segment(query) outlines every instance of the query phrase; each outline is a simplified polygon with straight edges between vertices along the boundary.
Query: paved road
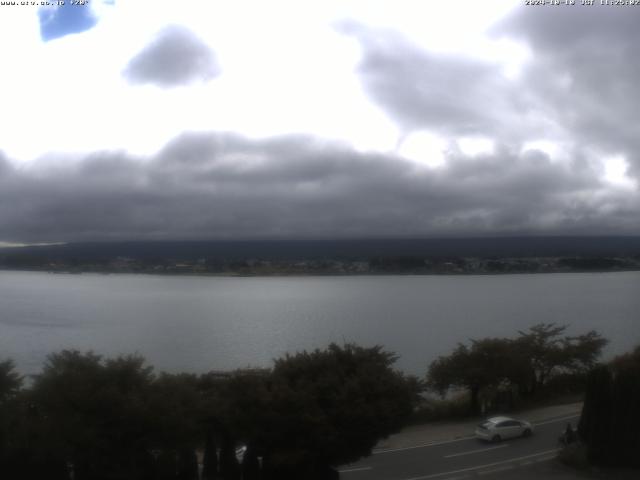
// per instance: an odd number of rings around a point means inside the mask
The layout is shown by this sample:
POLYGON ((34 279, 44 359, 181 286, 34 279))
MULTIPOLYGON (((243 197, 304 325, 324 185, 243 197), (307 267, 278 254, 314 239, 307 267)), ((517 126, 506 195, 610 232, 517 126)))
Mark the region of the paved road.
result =
POLYGON ((431 444, 376 452, 375 454, 357 463, 340 468, 341 478, 347 480, 459 480, 499 473, 543 462, 547 462, 555 457, 558 437, 569 420, 575 425, 579 415, 572 415, 544 421, 535 425, 534 436, 504 441, 497 444, 485 443, 472 438, 464 438, 431 444))

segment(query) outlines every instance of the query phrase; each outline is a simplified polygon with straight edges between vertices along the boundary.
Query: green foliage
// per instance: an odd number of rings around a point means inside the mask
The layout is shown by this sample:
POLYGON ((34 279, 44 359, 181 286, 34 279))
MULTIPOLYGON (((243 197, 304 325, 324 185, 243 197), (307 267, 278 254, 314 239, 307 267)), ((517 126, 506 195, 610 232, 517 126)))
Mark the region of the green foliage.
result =
POLYGON ((198 387, 198 379, 196 375, 188 374, 173 374, 161 373, 149 387, 149 393, 147 405, 148 411, 152 412, 154 417, 151 427, 153 439, 153 448, 158 449, 168 449, 177 451, 186 448, 195 448, 203 431, 201 423, 203 404, 203 400, 198 387))
POLYGON ((491 392, 506 391, 512 400, 511 387, 515 387, 521 396, 532 396, 552 378, 559 374, 579 374, 594 365, 607 341, 594 331, 576 337, 562 336, 567 327, 541 323, 533 326, 527 332, 519 332, 519 337, 514 339, 504 338, 488 338, 477 340, 472 340, 470 346, 459 344, 450 355, 440 357, 430 364, 427 374, 427 385, 433 390, 443 395, 452 388, 463 388, 469 391, 470 404, 471 413, 479 413, 481 392, 491 392))
POLYGON ((470 412, 479 413, 479 397, 482 389, 497 388, 505 382, 517 378, 521 367, 521 358, 512 340, 499 338, 488 338, 480 340, 472 340, 470 348, 460 343, 450 356, 442 356, 430 364, 427 376, 427 384, 433 389, 442 394, 453 387, 469 389, 470 397, 470 412))
POLYGON ((22 417, 20 410, 15 399, 19 393, 22 385, 22 377, 18 375, 15 371, 14 363, 10 360, 0 361, 0 470, 3 476, 18 472, 21 462, 17 461, 9 457, 9 452, 16 449, 16 444, 20 444, 22 439, 20 429, 16 428, 22 417))
POLYGON ((351 344, 340 346, 332 343, 327 349, 299 353, 276 361, 271 377, 269 411, 264 417, 269 437, 261 447, 267 450, 273 464, 336 465, 354 461, 368 454, 379 440, 400 429, 412 411, 418 397, 419 387, 416 379, 407 377, 391 368, 396 359, 395 354, 383 351, 381 347, 364 348, 351 344))
POLYGON ((567 445, 558 453, 558 459, 561 463, 578 470, 588 470, 590 466, 587 456, 587 450, 584 444, 575 441, 573 444, 567 445))
POLYGON ((408 422, 410 424, 414 424, 418 425, 430 422, 465 418, 469 416, 469 397, 468 392, 465 392, 445 398, 423 398, 412 414, 408 422))
POLYGON ((640 413, 638 409, 640 402, 640 346, 634 352, 617 357, 609 366, 599 366, 591 370, 589 374, 584 404, 579 426, 580 437, 587 446, 587 457, 591 463, 604 465, 640 467, 640 459, 638 455, 640 448, 640 413))
POLYGON ((610 371, 605 365, 594 367, 588 376, 582 413, 578 426, 578 432, 581 439, 589 445, 588 454, 589 460, 596 463, 607 457, 607 452, 611 435, 612 421, 612 403, 611 394, 612 376, 610 371))
POLYGON ((145 463, 150 432, 155 419, 148 407, 149 388, 153 378, 150 367, 145 367, 143 358, 132 356, 103 361, 101 357, 90 352, 64 351, 48 357, 42 373, 35 378, 31 394, 40 426, 57 446, 56 455, 63 459, 69 459, 75 466, 77 480, 110 478, 123 472, 137 471, 138 466, 145 463))
POLYGON ((527 332, 519 331, 520 337, 516 340, 517 344, 517 348, 521 354, 529 359, 529 369, 530 391, 535 391, 536 388, 544 383, 551 373, 556 367, 566 363, 567 357, 563 348, 561 335, 565 332, 567 326, 558 326, 553 323, 541 323, 531 327, 527 332))
POLYGON ((204 478, 238 479, 242 471, 245 478, 257 478, 261 458, 266 469, 261 475, 276 478, 336 478, 331 466, 348 462, 369 454, 378 440, 400 429, 413 410, 421 386, 415 378, 405 376, 392 368, 397 356, 378 347, 364 348, 351 344, 340 346, 333 344, 326 349, 289 355, 276 361, 273 370, 250 370, 202 375, 155 373, 140 356, 104 358, 91 352, 63 351, 49 356, 30 388, 20 391, 21 378, 15 373, 11 361, 0 364, 0 382, 3 394, 0 404, 0 470, 11 478, 69 480, 69 465, 76 480, 139 480, 150 479, 195 480, 197 473, 196 449, 204 449, 204 478), (242 464, 236 459, 236 448, 240 443, 248 447, 242 464), (220 447, 220 459, 216 455, 216 447, 220 447))
POLYGON ((640 370, 640 344, 633 351, 616 357, 611 363, 611 365, 614 371, 619 371, 627 369, 634 370, 640 370))
POLYGON ((23 383, 23 377, 18 374, 15 370, 15 366, 12 360, 6 360, 1 362, 0 363, 0 404, 6 401, 18 393, 23 383))
POLYGON ((592 330, 585 334, 573 337, 569 336, 561 336, 566 330, 567 326, 558 326, 553 323, 540 323, 532 327, 526 332, 519 332, 520 336, 516 341, 519 352, 525 357, 529 359, 529 386, 524 391, 532 393, 545 384, 555 371, 561 370, 573 372, 585 372, 595 364, 600 355, 602 350, 608 341, 592 330))

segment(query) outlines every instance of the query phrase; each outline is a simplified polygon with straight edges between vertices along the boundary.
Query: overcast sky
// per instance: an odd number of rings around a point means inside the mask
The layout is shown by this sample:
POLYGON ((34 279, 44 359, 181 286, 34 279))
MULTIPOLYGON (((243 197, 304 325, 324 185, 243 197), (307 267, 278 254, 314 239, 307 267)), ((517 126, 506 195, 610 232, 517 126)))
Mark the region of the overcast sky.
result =
POLYGON ((409 237, 551 234, 640 234, 640 61, 640 6, 543 6, 524 6, 525 1, 327 0, 320 1, 94 0, 86 6, 40 7, 1 5, 0 15, 0 244, 83 240, 150 239, 409 237))

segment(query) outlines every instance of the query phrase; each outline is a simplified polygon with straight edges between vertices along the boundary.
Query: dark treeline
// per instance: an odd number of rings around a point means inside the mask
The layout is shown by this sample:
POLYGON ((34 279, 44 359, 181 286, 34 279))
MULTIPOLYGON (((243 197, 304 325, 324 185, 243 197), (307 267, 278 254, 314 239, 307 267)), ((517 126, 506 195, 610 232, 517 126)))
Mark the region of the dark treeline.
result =
POLYGON ((417 238, 413 239, 387 238, 268 240, 164 241, 81 242, 63 244, 0 249, 0 256, 18 254, 68 260, 77 259, 84 262, 121 257, 140 259, 171 258, 181 260, 194 260, 201 258, 240 260, 255 258, 270 260, 296 260, 330 258, 359 259, 405 256, 427 258, 460 257, 575 257, 630 256, 640 255, 640 236, 521 236, 517 237, 440 238, 417 238))
POLYGON ((586 456, 590 463, 598 465, 611 466, 640 467, 640 345, 633 352, 618 357, 608 365, 601 365, 591 371, 588 378, 585 400, 578 430, 579 436, 586 446, 586 456))
POLYGON ((471 340, 470 345, 459 344, 450 355, 439 357, 430 364, 427 376, 427 385, 432 389, 443 394, 452 388, 465 389, 469 396, 469 411, 474 414, 493 409, 503 410, 513 408, 518 400, 531 400, 547 393, 557 394, 563 391, 583 392, 587 372, 595 365, 607 341, 594 331, 576 336, 564 335, 567 327, 549 323, 541 323, 519 333, 516 338, 490 338, 471 340))
POLYGON ((52 273, 124 273, 257 276, 308 275, 391 275, 478 274, 547 273, 611 271, 640 271, 640 255, 621 257, 483 257, 395 256, 378 256, 367 258, 349 258, 327 257, 319 259, 287 260, 270 260, 263 258, 248 258, 242 259, 207 257, 201 257, 194 260, 183 260, 173 257, 103 257, 87 258, 46 255, 42 251, 29 253, 30 249, 15 249, 3 252, 0 248, 0 269, 46 271, 52 273))
POLYGON ((485 338, 458 345, 450 355, 440 357, 430 364, 425 383, 392 368, 397 356, 378 347, 365 348, 350 344, 291 355, 275 360, 273 368, 199 374, 158 374, 139 356, 104 358, 91 352, 65 351, 50 355, 27 387, 11 361, 0 362, 0 478, 68 480, 244 480, 339 479, 336 467, 369 455, 379 440, 399 430, 425 405, 424 389, 444 393, 453 388, 466 390, 469 400, 467 413, 477 414, 512 408, 523 400, 532 404, 551 392, 587 393, 579 431, 589 449, 589 456, 595 463, 637 465, 640 425, 640 348, 605 367, 596 363, 607 341, 594 331, 575 336, 565 335, 566 326, 542 323, 521 332, 514 338, 485 338))
POLYGON ((349 344, 342 346, 333 344, 326 349, 300 353, 276 360, 273 369, 202 374, 157 374, 138 355, 104 359, 92 353, 64 351, 49 356, 40 374, 26 387, 9 360, 0 364, 0 477, 12 479, 86 480, 217 479, 320 479, 339 478, 333 467, 367 456, 379 440, 400 429, 412 411, 418 399, 419 381, 392 369, 396 356, 377 347, 364 348, 349 344))

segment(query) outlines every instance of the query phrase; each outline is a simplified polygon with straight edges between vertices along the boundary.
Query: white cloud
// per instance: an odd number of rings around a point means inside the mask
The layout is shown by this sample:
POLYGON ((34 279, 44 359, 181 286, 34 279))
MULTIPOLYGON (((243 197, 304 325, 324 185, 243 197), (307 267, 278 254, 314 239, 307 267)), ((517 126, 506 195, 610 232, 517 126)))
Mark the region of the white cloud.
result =
POLYGON ((629 166, 627 161, 621 154, 603 159, 604 169, 604 179, 614 186, 629 189, 634 189, 637 185, 636 181, 627 175, 629 166))
POLYGON ((448 146, 448 142, 440 136, 427 131, 417 131, 410 134, 404 139, 399 147, 398 153, 402 156, 423 165, 433 168, 442 166, 445 162, 445 153, 448 146))
POLYGON ((474 156, 480 154, 490 154, 495 152, 495 141, 489 138, 479 136, 471 137, 463 137, 456 140, 458 146, 465 155, 474 156))
POLYGON ((391 151, 397 140, 397 127, 365 97, 355 72, 360 55, 355 41, 335 30, 336 22, 349 17, 403 31, 419 44, 435 49, 466 48, 476 42, 490 23, 508 10, 503 1, 478 4, 470 1, 455 8, 444 2, 403 1, 399 4, 377 1, 332 1, 309 4, 291 0, 233 2, 140 0, 133 2, 93 3, 93 12, 99 20, 96 28, 45 43, 40 40, 36 9, 14 9, 0 21, 4 44, 17 45, 0 53, 4 76, 0 99, 4 111, 0 115, 1 147, 13 158, 24 161, 50 151, 88 151, 100 149, 121 149, 148 155, 178 132, 194 128, 237 131, 252 136, 266 136, 296 132, 304 132, 346 141, 363 150, 391 151), (168 23, 187 26, 216 53, 223 73, 213 84, 166 92, 150 86, 134 90, 119 77, 122 70, 168 23))
MULTIPOLYGON (((7 172, 8 158, 33 172, 47 164, 72 163, 89 155, 126 156, 128 168, 155 157, 169 140, 189 131, 213 135, 240 134, 248 146, 228 163, 263 157, 256 149, 269 147, 278 135, 304 134, 302 142, 328 141, 349 167, 346 174, 327 155, 313 161, 329 165, 339 178, 334 192, 358 186, 373 158, 384 157, 384 167, 371 177, 371 192, 391 224, 409 205, 424 213, 420 202, 438 204, 443 216, 433 224, 453 222, 462 230, 500 225, 503 231, 517 231, 519 227, 553 229, 569 218, 586 230, 609 224, 604 218, 589 224, 593 211, 611 215, 611 225, 631 225, 628 212, 637 212, 636 178, 640 165, 634 97, 637 67, 618 51, 631 52, 624 39, 636 28, 627 18, 621 31, 614 17, 566 24, 554 17, 539 19, 532 9, 516 9, 520 1, 426 2, 422 0, 329 0, 324 2, 274 1, 138 0, 93 5, 99 23, 87 32, 41 42, 36 8, 3 10, 0 20, 0 42, 14 47, 0 50, 3 73, 0 94, 0 173, 7 172), (168 24, 187 29, 215 59, 218 75, 193 82, 140 82, 127 81, 122 73, 168 24), (389 186, 392 170, 402 163, 404 170, 395 188, 389 186), (553 202, 567 193, 563 213, 555 213, 553 202), (460 214, 456 209, 468 193, 464 189, 475 192, 460 214), (623 44, 617 51, 604 48, 612 38, 623 44), (504 28, 491 26, 513 11, 504 28), (407 201, 391 207, 394 198, 407 194, 407 201), (366 160, 348 163, 353 155, 366 160), (592 47, 582 50, 580 41, 592 47)), ((287 168, 277 169, 280 151, 264 157, 278 175, 297 167, 295 152, 287 152, 287 168)), ((325 178, 293 185, 293 189, 318 192, 325 178)), ((331 224, 333 200, 329 197, 316 211, 331 224)), ((200 193, 187 176, 176 176, 176 192, 191 186, 200 193)), ((257 188, 255 184, 233 176, 235 182, 257 188)), ((353 199, 353 212, 361 208, 360 197, 353 199)), ((274 191, 287 183, 271 179, 274 191)), ((269 165, 260 174, 268 178, 269 165)), ((317 155, 314 149, 299 154, 317 155)), ((214 181, 217 189, 229 187, 214 181)))

